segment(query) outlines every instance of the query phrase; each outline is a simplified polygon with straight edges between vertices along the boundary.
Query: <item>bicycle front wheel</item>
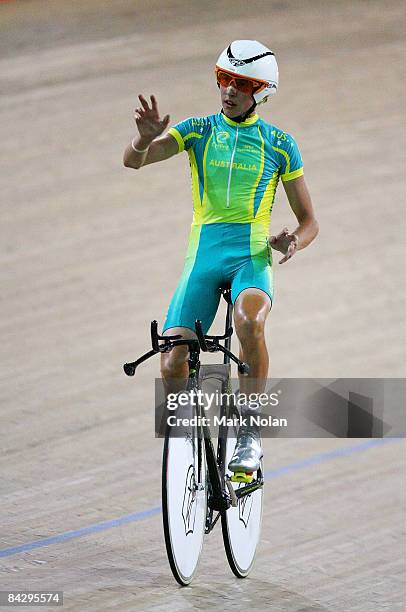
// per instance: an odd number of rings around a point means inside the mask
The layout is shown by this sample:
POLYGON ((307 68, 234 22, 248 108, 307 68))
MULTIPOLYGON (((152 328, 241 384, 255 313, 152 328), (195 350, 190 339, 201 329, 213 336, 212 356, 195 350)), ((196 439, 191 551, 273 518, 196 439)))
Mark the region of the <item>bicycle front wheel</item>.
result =
POLYGON ((203 440, 198 435, 198 429, 194 427, 186 427, 179 437, 179 430, 168 426, 166 433, 163 452, 162 479, 162 496, 163 522, 165 541, 169 563, 173 574, 178 583, 184 586, 191 582, 197 566, 202 546, 205 529, 207 506, 206 466, 203 440))
MULTIPOLYGON (((263 499, 263 486, 239 499, 236 507, 231 507, 222 513, 221 519, 224 544, 227 557, 232 572, 239 578, 245 578, 252 568, 254 561, 261 530, 263 499)), ((219 440, 222 472, 222 476, 226 478, 232 475, 227 466, 233 454, 236 442, 237 430, 236 426, 229 426, 222 430, 219 440)), ((231 483, 234 490, 244 488, 244 483, 231 483)), ((254 472, 254 479, 263 474, 263 464, 261 460, 260 474, 254 472)), ((239 414, 234 407, 229 415, 234 417, 239 414)))

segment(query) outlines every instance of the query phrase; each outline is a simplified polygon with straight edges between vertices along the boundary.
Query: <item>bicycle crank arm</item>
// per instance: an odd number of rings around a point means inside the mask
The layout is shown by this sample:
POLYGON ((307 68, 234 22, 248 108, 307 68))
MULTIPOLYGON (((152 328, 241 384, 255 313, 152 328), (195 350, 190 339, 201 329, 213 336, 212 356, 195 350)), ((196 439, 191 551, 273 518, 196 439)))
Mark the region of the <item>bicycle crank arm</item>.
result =
POLYGON ((227 476, 225 481, 229 492, 232 507, 237 507, 238 503, 238 499, 236 495, 235 491, 229 478, 227 476))
POLYGON ((248 484, 241 488, 235 490, 234 492, 238 500, 239 499, 252 493, 256 490, 262 487, 264 483, 263 479, 259 479, 252 482, 252 483, 248 484))

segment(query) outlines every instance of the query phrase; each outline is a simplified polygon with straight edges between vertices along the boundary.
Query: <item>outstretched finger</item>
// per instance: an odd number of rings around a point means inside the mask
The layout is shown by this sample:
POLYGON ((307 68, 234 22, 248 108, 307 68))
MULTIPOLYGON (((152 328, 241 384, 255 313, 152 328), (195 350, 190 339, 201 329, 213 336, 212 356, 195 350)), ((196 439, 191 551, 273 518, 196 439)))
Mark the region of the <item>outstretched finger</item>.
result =
POLYGON ((142 94, 139 94, 139 99, 143 107, 143 109, 147 111, 150 110, 148 103, 142 94))
POLYGON ((151 95, 150 98, 151 100, 152 110, 158 113, 158 106, 157 101, 154 95, 151 95))

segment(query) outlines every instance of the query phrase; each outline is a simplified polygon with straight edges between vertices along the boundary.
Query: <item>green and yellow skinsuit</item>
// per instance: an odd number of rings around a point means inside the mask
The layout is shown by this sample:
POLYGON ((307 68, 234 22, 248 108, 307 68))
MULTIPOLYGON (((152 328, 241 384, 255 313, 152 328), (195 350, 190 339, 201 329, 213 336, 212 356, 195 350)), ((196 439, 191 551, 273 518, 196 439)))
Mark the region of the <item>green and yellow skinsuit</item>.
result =
POLYGON ((234 303, 240 292, 249 287, 259 288, 273 298, 272 268, 272 256, 268 238, 270 218, 278 181, 288 181, 303 175, 302 159, 295 140, 288 134, 255 115, 240 123, 235 123, 221 112, 207 117, 193 117, 179 123, 169 129, 169 133, 178 141, 179 152, 187 150, 191 170, 193 201, 193 218, 185 264, 181 279, 171 301, 163 330, 179 325, 194 330, 194 321, 199 318, 206 334, 215 316, 220 298, 220 287, 231 286, 231 296, 234 303))

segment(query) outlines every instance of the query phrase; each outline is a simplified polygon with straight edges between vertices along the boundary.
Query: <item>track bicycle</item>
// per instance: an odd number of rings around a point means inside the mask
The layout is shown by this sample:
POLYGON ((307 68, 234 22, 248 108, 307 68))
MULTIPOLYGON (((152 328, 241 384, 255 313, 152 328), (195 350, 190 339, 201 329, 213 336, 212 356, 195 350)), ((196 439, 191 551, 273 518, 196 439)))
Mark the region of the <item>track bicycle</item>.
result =
POLYGON ((230 377, 231 361, 235 362, 240 373, 247 374, 249 368, 231 352, 232 320, 232 308, 230 287, 220 289, 227 304, 225 332, 222 336, 212 336, 203 334, 200 320, 195 322, 196 339, 184 339, 181 335, 164 336, 158 335, 158 325, 156 321, 151 322, 151 335, 152 349, 133 362, 124 364, 124 371, 129 376, 133 376, 138 365, 158 353, 167 352, 180 345, 187 345, 189 349, 189 374, 186 390, 186 397, 198 397, 205 380, 214 379, 221 385, 222 398, 227 397, 220 405, 217 451, 214 446, 210 427, 204 419, 204 409, 199 401, 191 401, 176 410, 178 416, 185 425, 180 429, 166 420, 162 468, 162 504, 164 536, 169 563, 175 579, 183 586, 188 585, 194 576, 202 547, 204 535, 211 533, 220 518, 226 555, 231 569, 238 578, 246 578, 252 567, 260 535, 263 499, 263 463, 255 473, 233 474, 227 467, 234 450, 238 429, 239 412, 233 400, 230 377), (200 364, 200 352, 223 352, 223 364, 200 364))

